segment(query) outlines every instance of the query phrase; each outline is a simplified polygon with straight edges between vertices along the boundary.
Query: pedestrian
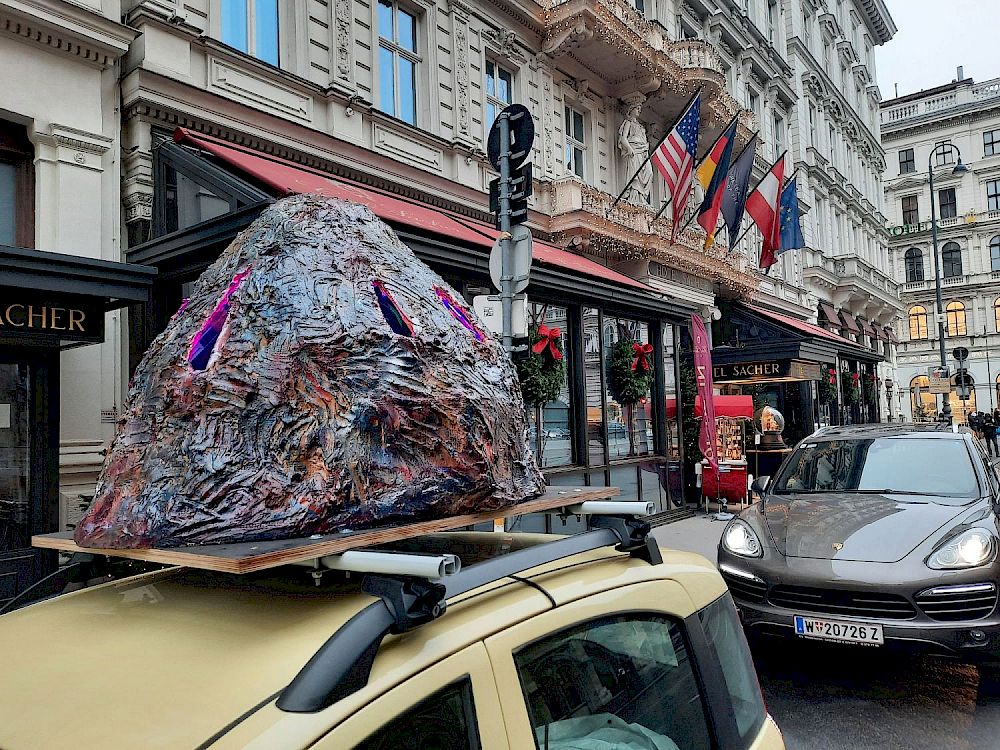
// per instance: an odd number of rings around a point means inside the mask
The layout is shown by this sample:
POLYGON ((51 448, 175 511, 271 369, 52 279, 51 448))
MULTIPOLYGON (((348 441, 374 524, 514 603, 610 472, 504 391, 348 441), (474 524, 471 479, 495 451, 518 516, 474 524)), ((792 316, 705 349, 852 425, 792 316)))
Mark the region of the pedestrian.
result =
POLYGON ((996 433, 997 424, 992 414, 985 414, 982 424, 982 431, 989 455, 994 456, 1000 456, 1000 448, 998 448, 996 433))
POLYGON ((979 439, 982 439, 981 426, 981 416, 979 412, 974 411, 969 414, 967 421, 968 426, 979 439))

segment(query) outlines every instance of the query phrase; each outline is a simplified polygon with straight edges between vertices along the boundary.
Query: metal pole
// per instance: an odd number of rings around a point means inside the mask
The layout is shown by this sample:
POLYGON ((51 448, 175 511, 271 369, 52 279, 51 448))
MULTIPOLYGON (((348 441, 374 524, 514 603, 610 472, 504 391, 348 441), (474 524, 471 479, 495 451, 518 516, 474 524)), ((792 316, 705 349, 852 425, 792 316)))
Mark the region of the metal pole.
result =
POLYGON ((984 324, 984 338, 986 341, 986 345, 985 349, 987 368, 987 384, 990 401, 990 410, 993 411, 994 407, 994 389, 996 385, 993 380, 989 355, 989 347, 987 327, 984 324))
MULTIPOLYGON (((934 195, 933 168, 931 163, 936 152, 940 149, 940 144, 930 154, 928 160, 928 167, 931 211, 932 235, 935 275, 935 286, 937 313, 937 322, 939 341, 940 364, 942 368, 947 367, 947 362, 945 344, 945 322, 942 298, 940 264, 934 195)), ((948 393, 943 393, 942 398, 942 416, 946 422, 951 422, 952 412, 948 393)))
POLYGON ((509 353, 512 349, 513 267, 510 215, 510 163, 511 149, 509 113, 504 109, 498 116, 500 132, 500 157, 499 209, 501 256, 501 287, 502 319, 502 341, 504 349, 509 353))

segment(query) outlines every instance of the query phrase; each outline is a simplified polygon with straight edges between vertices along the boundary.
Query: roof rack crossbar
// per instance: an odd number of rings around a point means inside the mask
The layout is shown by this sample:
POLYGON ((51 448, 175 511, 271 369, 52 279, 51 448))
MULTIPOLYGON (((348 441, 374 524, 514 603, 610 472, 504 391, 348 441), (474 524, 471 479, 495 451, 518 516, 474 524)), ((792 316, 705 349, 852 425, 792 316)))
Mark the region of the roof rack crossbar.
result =
POLYGON ((447 599, 469 592, 479 587, 575 554, 614 545, 616 549, 653 564, 663 562, 654 540, 648 536, 649 524, 631 516, 604 516, 592 518, 593 530, 509 553, 471 566, 438 582, 404 576, 367 575, 362 584, 364 591, 380 599, 357 613, 325 642, 282 692, 276 704, 280 710, 296 713, 311 713, 319 711, 360 690, 367 684, 379 646, 387 633, 401 633, 437 618, 445 611, 447 599))

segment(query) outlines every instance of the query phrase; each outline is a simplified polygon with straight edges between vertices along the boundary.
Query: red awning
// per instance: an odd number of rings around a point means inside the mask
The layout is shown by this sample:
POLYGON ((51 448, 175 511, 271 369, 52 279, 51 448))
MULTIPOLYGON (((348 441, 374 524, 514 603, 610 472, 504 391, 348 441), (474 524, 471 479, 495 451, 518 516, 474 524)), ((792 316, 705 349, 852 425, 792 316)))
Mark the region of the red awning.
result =
POLYGON ((838 328, 842 327, 842 322, 835 309, 830 305, 821 301, 819 304, 820 311, 828 324, 838 328))
POLYGON ((887 331, 883 327, 873 323, 872 327, 875 333, 876 338, 885 341, 889 340, 887 331))
MULTIPOLYGON (((748 395, 715 395, 714 400, 715 412, 717 417, 745 418, 749 419, 753 417, 753 397, 748 395)), ((696 396, 695 405, 695 416, 702 416, 702 400, 700 396, 696 396)))
POLYGON ((884 328, 889 340, 894 344, 900 344, 899 340, 895 332, 892 328, 888 326, 884 328))
POLYGON ((761 315, 772 319, 808 335, 815 336, 820 338, 837 342, 841 344, 847 343, 854 344, 840 336, 821 327, 783 314, 752 305, 747 305, 748 308, 761 315))
POLYGON ((857 319, 857 323, 863 332, 870 337, 875 337, 875 331, 872 325, 866 321, 862 319, 857 319))
MULTIPOLYGON (((174 135, 175 141, 201 149, 274 191, 280 197, 303 193, 316 193, 365 205, 385 221, 490 249, 499 233, 492 225, 441 210, 367 186, 361 186, 314 169, 182 128, 176 128, 174 135)), ((638 281, 589 259, 537 239, 533 244, 532 253, 534 261, 587 276, 597 278, 659 296, 656 290, 638 281)))
POLYGON ((851 331, 859 334, 861 330, 856 320, 851 314, 841 309, 840 314, 845 326, 851 331))

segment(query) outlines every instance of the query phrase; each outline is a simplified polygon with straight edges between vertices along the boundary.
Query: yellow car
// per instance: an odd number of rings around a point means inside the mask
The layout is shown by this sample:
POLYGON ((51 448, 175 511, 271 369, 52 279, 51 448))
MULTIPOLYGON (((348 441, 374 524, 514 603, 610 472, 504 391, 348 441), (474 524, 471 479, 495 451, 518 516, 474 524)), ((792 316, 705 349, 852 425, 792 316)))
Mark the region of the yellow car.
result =
POLYGON ((467 532, 443 533, 398 544, 387 556, 459 556, 464 567, 441 577, 379 571, 376 564, 365 575, 329 570, 323 561, 241 576, 174 567, 57 596, 0 616, 0 747, 81 749, 312 748, 319 750, 610 750, 776 750, 784 747, 778 728, 767 714, 734 605, 719 574, 704 557, 661 549, 619 524, 568 537, 467 532))

